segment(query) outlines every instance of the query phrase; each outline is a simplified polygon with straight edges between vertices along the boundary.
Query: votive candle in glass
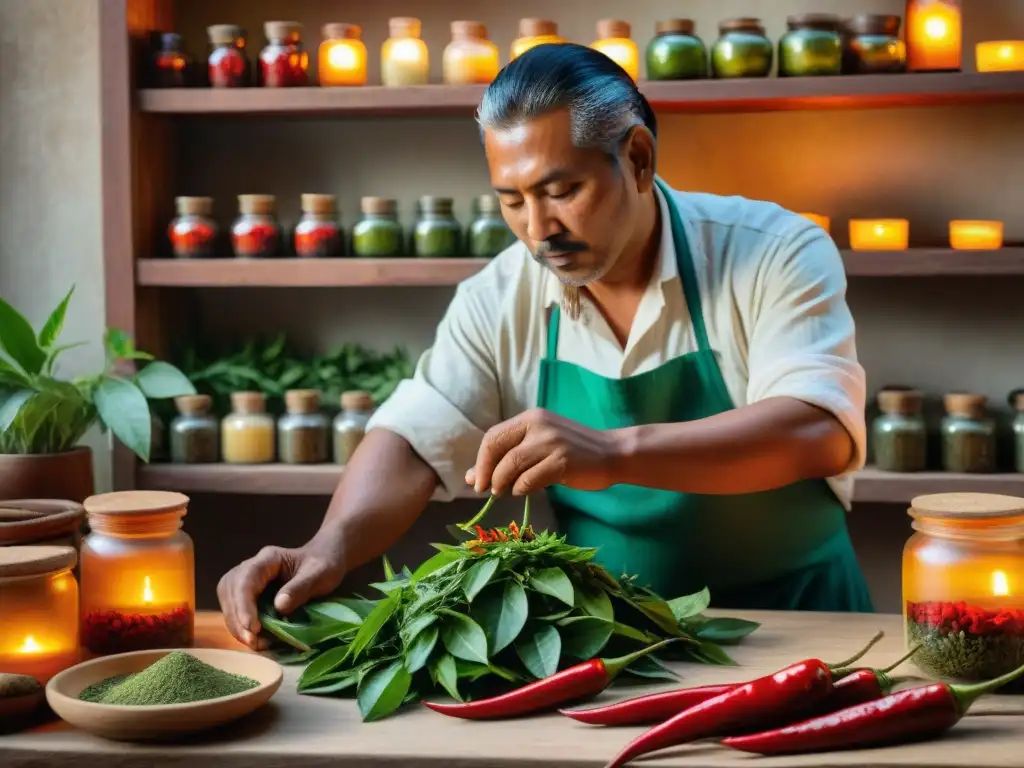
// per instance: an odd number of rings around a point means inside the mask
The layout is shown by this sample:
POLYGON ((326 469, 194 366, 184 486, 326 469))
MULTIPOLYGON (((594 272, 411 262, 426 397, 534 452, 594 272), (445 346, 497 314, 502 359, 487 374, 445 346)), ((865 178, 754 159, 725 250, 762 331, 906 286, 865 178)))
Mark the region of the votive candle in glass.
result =
POLYGON ((907 0, 905 32, 907 46, 908 66, 909 71, 959 71, 962 66, 962 0, 907 0))
POLYGON ((850 245, 853 250, 904 250, 908 248, 909 240, 909 222, 905 219, 854 219, 849 222, 850 245))
POLYGON ((989 41, 978 43, 976 47, 976 67, 978 72, 993 72, 1024 71, 1024 40, 1005 40, 1003 41, 989 41))
POLYGON ((408 17, 396 17, 389 19, 389 37, 382 46, 381 57, 381 67, 382 81, 385 86, 397 87, 429 84, 429 53, 425 42, 420 38, 421 22, 418 18, 408 17))
POLYGON ((635 82, 639 80, 639 53, 637 45, 631 38, 631 25, 626 21, 614 19, 602 19, 597 24, 597 38, 590 47, 605 54, 625 70, 635 82))
POLYGON ((319 47, 318 58, 318 71, 320 85, 329 87, 338 86, 361 86, 366 84, 367 76, 367 49, 361 38, 361 29, 358 25, 346 23, 328 23, 322 29, 323 39, 319 47))
POLYGON ((955 220, 950 222, 949 227, 950 244, 953 249, 960 250, 996 250, 1002 248, 1004 235, 1004 224, 1000 221, 978 220, 955 220))
POLYGON ((513 41, 510 51, 510 60, 513 60, 533 47, 543 44, 562 43, 567 41, 558 34, 558 27, 556 22, 548 19, 524 18, 519 20, 519 37, 513 41))
POLYGON ((450 84, 489 84, 496 76, 499 70, 499 54, 497 46, 488 39, 486 26, 478 21, 452 21, 451 26, 452 41, 444 49, 442 61, 444 82, 450 84))

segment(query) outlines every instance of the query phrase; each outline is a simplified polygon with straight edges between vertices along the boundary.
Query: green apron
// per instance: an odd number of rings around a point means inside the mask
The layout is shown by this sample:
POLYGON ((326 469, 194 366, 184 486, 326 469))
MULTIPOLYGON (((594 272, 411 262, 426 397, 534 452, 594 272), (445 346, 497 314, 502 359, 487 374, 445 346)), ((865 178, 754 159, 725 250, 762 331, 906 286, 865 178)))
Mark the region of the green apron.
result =
MULTIPOLYGON (((636 574, 638 582, 669 598, 709 588, 713 607, 744 609, 809 610, 872 612, 871 600, 848 535, 844 509, 824 479, 798 482, 775 490, 732 496, 699 495, 620 484, 601 491, 583 491, 552 485, 547 491, 560 529, 572 544, 598 548, 597 560, 615 575, 636 574)), ((611 379, 557 359, 560 310, 554 307, 548 326, 547 352, 540 369, 538 406, 598 430, 607 430, 643 424, 688 422, 732 410, 734 406, 707 336, 696 275, 684 229, 670 190, 659 182, 671 215, 671 227, 683 289, 699 350, 668 361, 657 369, 622 379, 611 379)))

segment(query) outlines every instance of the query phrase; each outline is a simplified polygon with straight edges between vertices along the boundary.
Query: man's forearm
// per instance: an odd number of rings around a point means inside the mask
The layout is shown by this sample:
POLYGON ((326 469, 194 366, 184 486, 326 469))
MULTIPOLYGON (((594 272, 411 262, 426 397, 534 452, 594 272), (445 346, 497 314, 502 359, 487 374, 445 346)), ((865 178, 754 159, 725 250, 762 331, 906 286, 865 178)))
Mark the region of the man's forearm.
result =
POLYGON ((410 528, 426 507, 437 485, 438 479, 432 468, 415 453, 409 443, 395 433, 378 428, 368 433, 344 470, 341 481, 332 498, 325 518, 315 539, 331 547, 339 547, 344 568, 349 571, 385 553, 410 528))
POLYGON ((616 430, 620 449, 611 469, 612 482, 699 494, 732 495, 778 488, 804 479, 830 477, 844 472, 853 458, 854 445, 851 436, 832 414, 796 399, 780 397, 767 400, 693 422, 640 426, 616 430))

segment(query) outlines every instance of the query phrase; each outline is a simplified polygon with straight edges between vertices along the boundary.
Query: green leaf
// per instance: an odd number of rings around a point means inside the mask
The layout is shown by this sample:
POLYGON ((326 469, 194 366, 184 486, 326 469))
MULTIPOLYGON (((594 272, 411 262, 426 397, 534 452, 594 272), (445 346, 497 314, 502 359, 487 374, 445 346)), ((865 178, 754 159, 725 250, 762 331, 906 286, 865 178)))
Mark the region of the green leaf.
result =
POLYGON ((160 361, 155 361, 148 364, 136 374, 136 383, 148 399, 164 399, 196 394, 196 389, 187 377, 176 367, 168 363, 160 361))
POLYGON ((6 432, 11 427, 25 403, 34 395, 33 391, 26 389, 22 389, 16 391, 4 400, 0 406, 0 433, 6 432))
POLYGON ((447 549, 441 551, 421 564, 413 573, 411 579, 411 583, 416 583, 426 576, 431 574, 452 563, 462 559, 462 555, 457 550, 451 549, 447 549))
POLYGON ((696 635, 699 639, 711 641, 718 643, 735 643, 755 631, 760 625, 759 623, 735 618, 712 618, 703 623, 696 631, 696 635))
POLYGON ((109 356, 115 360, 153 360, 153 355, 136 350, 131 336, 122 330, 115 328, 107 329, 104 341, 109 356))
POLYGON ((574 583, 576 606, 589 615, 609 621, 614 621, 614 610, 610 598, 604 590, 599 588, 589 589, 579 584, 574 583))
POLYGON ((420 633, 435 623, 438 618, 436 614, 425 614, 419 616, 406 626, 401 629, 399 634, 403 642, 407 645, 411 644, 420 633))
POLYGON ((446 529, 453 538, 458 542, 471 541, 476 538, 475 534, 466 531, 456 525, 447 525, 446 529))
POLYGON ((475 564, 466 572, 462 582, 462 589, 468 601, 472 602, 474 598, 490 581, 499 566, 498 558, 486 557, 475 564))
POLYGON ((364 620, 349 647, 351 658, 356 659, 375 638, 377 634, 391 618, 398 609, 400 604, 400 592, 395 592, 379 602, 376 606, 364 620))
POLYGON ((716 665, 737 666, 737 663, 720 647, 716 644, 709 641, 703 641, 695 648, 688 648, 690 654, 702 662, 716 665))
POLYGON ((674 682, 679 679, 679 675, 668 668, 652 656, 648 655, 640 658, 626 668, 626 672, 635 676, 648 679, 663 680, 674 682))
POLYGON ((0 358, 0 384, 6 384, 13 387, 26 387, 30 385, 30 379, 24 373, 8 363, 2 358, 0 358))
POLYGON ((644 644, 649 644, 657 642, 662 638, 653 634, 625 624, 620 622, 614 622, 613 629, 614 634, 632 639, 644 644))
POLYGON ((75 289, 73 285, 64 298, 53 311, 38 334, 38 346, 45 351, 49 351, 61 333, 65 319, 67 308, 75 289))
POLYGON ((568 618, 558 622, 562 643, 562 652, 566 655, 581 659, 592 659, 604 648, 613 633, 613 623, 591 616, 577 616, 568 618))
POLYGON ((325 620, 343 622, 354 626, 362 623, 364 616, 359 614, 352 608, 340 602, 334 601, 323 601, 308 604, 303 608, 315 620, 325 620))
POLYGON ((710 592, 706 587, 698 593, 678 597, 672 600, 667 603, 673 615, 677 621, 682 622, 686 619, 691 618, 700 614, 710 605, 710 592))
POLYGON ((666 602, 657 596, 639 596, 628 601, 661 629, 673 636, 681 636, 683 632, 679 622, 666 602))
POLYGON ((148 462, 151 448, 151 418, 148 404, 141 390, 131 381, 103 375, 94 394, 94 402, 100 417, 105 426, 111 430, 118 439, 144 461, 148 462))
POLYGON ((491 655, 496 655, 513 642, 525 626, 529 611, 526 591, 518 581, 508 579, 503 586, 499 583, 492 585, 479 595, 478 600, 473 604, 472 615, 482 627, 487 637, 491 655))
POLYGON ((293 625, 267 615, 261 615, 260 620, 263 629, 287 644, 301 651, 307 652, 312 650, 309 645, 295 636, 292 632, 293 627, 297 627, 301 629, 301 625, 293 625))
POLYGON ((405 662, 407 668, 410 673, 414 673, 424 667, 436 645, 439 635, 439 628, 435 625, 429 627, 417 635, 407 650, 405 662))
POLYGON ((430 668, 432 677, 436 683, 441 685, 456 701, 464 700, 458 690, 458 672, 455 659, 449 652, 442 655, 432 663, 430 668))
POLYGON ((27 319, 6 301, 0 298, 0 345, 13 361, 29 374, 38 374, 42 368, 46 357, 45 353, 39 346, 34 332, 27 319))
POLYGON ((487 639, 483 629, 469 617, 454 611, 442 609, 445 618, 442 620, 441 633, 445 648, 455 657, 482 664, 488 664, 487 639))
POLYGON ((371 613, 378 603, 378 601, 370 600, 359 598, 336 598, 330 602, 336 603, 349 608, 364 619, 371 613))
POLYGON ((299 690, 308 687, 326 675, 331 673, 344 662, 348 655, 346 646, 336 646, 325 651, 308 664, 301 674, 298 683, 299 690))
POLYGON ((530 587, 537 591, 555 598, 571 607, 575 606, 574 589, 571 581, 562 569, 557 567, 552 567, 535 572, 529 582, 530 587))
POLYGON ((412 680, 409 672, 401 661, 396 661, 387 666, 364 677, 359 684, 357 700, 364 721, 368 722, 376 720, 391 714, 401 706, 409 690, 412 680))
POLYGON ((394 570, 389 560, 385 554, 382 559, 385 578, 386 581, 390 581, 394 580, 395 574, 394 570))
POLYGON ((319 680, 315 685, 301 690, 304 695, 330 695, 335 694, 356 686, 358 682, 358 678, 356 674, 348 672, 347 673, 336 675, 329 675, 319 680))
POLYGON ((556 628, 548 624, 533 623, 515 640, 515 649, 518 656, 526 668, 534 677, 541 679, 553 675, 557 670, 561 652, 561 638, 556 628))

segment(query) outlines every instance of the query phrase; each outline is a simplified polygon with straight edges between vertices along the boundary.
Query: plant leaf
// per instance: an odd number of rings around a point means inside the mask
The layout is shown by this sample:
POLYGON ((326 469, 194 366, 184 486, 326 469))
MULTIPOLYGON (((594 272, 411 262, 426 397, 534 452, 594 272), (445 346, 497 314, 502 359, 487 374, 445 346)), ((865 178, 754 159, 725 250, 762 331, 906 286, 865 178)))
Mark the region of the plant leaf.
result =
POLYGON ((630 602, 657 626, 664 631, 673 636, 680 636, 684 634, 679 622, 666 602, 657 596, 644 596, 633 597, 630 602))
POLYGON ((109 356, 114 360, 153 360, 153 355, 136 350, 134 343, 130 335, 121 329, 111 328, 106 331, 104 342, 109 356))
POLYGON ((632 664, 627 667, 625 671, 635 676, 648 679, 672 681, 673 682, 678 680, 680 676, 665 666, 653 656, 648 655, 640 658, 632 664))
POLYGON ((401 706, 409 690, 412 679, 410 674, 401 661, 394 661, 388 666, 365 676, 359 683, 357 699, 360 711, 365 722, 376 720, 391 714, 401 706))
MULTIPOLYGON (((287 644, 303 652, 307 652, 312 650, 310 646, 303 641, 294 636, 290 631, 291 627, 288 622, 285 622, 267 615, 261 615, 260 620, 262 628, 287 644)), ((301 625, 294 625, 302 629, 301 625)))
POLYGON ((332 602, 351 608, 353 611, 364 619, 371 613, 378 603, 378 601, 359 598, 335 598, 332 602))
POLYGON ((316 620, 326 620, 342 622, 353 625, 358 625, 362 623, 364 616, 359 614, 352 608, 340 602, 332 601, 322 601, 308 604, 303 609, 316 620))
POLYGON ((412 584, 417 582, 426 576, 431 574, 452 563, 462 559, 462 555, 455 549, 447 549, 441 551, 421 564, 412 574, 411 579, 412 584))
POLYGON ((400 592, 394 592, 386 598, 380 601, 363 621, 350 646, 349 651, 352 658, 356 659, 373 640, 377 634, 396 612, 400 604, 400 592))
POLYGON ((462 588, 468 602, 472 602, 474 598, 490 581, 497 569, 499 564, 498 558, 487 557, 474 564, 466 573, 462 582, 462 588))
POLYGON ((148 399, 164 399, 196 394, 196 389, 189 379, 176 367, 168 363, 160 361, 155 361, 149 363, 137 373, 135 379, 137 384, 148 399))
POLYGON ((562 640, 562 650, 563 654, 581 659, 592 659, 604 648, 613 633, 613 623, 591 616, 577 616, 564 619, 558 623, 562 640))
POLYGON ((400 630, 400 636, 402 640, 406 645, 410 645, 420 633, 435 623, 438 618, 436 614, 425 614, 416 618, 408 625, 400 630))
POLYGON ((613 627, 614 634, 629 638, 645 644, 649 644, 660 641, 661 637, 620 622, 614 622, 613 627))
POLYGON ((446 649, 455 657, 482 664, 487 665, 489 661, 487 651, 488 647, 486 635, 481 627, 468 616, 451 610, 441 609, 445 617, 442 621, 441 634, 446 649))
POLYGON ((709 591, 706 587, 700 592, 675 598, 667 603, 674 617, 680 622, 698 615, 708 608, 710 601, 710 595, 709 591))
POLYGON ((718 643, 735 643, 755 631, 760 625, 759 623, 736 618, 712 618, 701 624, 696 631, 696 635, 699 639, 711 641, 718 643))
POLYGON ((346 646, 338 646, 326 650, 310 662, 303 671, 298 682, 299 691, 309 686, 332 672, 346 660, 348 654, 346 646))
POLYGON ((6 384, 16 387, 26 387, 30 385, 30 379, 24 373, 8 363, 2 358, 0 358, 0 384, 6 384))
POLYGON ((533 623, 515 640, 515 649, 518 656, 526 668, 534 677, 541 679, 553 675, 557 670, 561 652, 561 638, 557 629, 549 624, 533 623))
POLYGON ((557 567, 552 567, 535 572, 529 582, 530 587, 537 591, 551 596, 571 607, 575 606, 574 589, 571 581, 562 569, 557 567))
POLYGON ((38 334, 38 346, 45 351, 49 351, 61 333, 65 319, 67 308, 75 289, 73 285, 64 298, 53 311, 38 334))
POLYGON ((453 538, 458 542, 472 541, 477 536, 474 534, 466 531, 456 525, 450 525, 446 525, 446 529, 453 538))
POLYGON ((458 690, 458 672, 455 658, 449 653, 445 653, 439 657, 436 661, 431 664, 431 677, 447 691, 450 696, 458 701, 464 700, 458 690))
POLYGON ((102 376, 94 394, 94 402, 101 419, 117 438, 144 461, 148 462, 151 448, 151 418, 148 404, 141 390, 132 381, 108 376, 102 376))
POLYGON ((17 390, 4 400, 0 406, 0 433, 5 432, 9 429, 14 422, 22 408, 29 399, 33 397, 33 391, 26 389, 17 390))
POLYGON ((385 578, 386 581, 392 581, 395 577, 395 573, 393 568, 387 556, 385 554, 382 559, 385 578))
POLYGON ((503 584, 493 584, 480 594, 479 598, 473 605, 473 616, 482 627, 487 637, 491 656, 496 655, 513 642, 525 626, 529 611, 526 591, 518 581, 508 580, 503 584))
POLYGON ((418 634, 407 649, 405 663, 407 670, 413 674, 425 666, 436 645, 439 635, 439 628, 434 624, 418 634))
POLYGON ((575 605, 587 614, 608 621, 614 621, 614 610, 608 594, 601 588, 589 589, 574 582, 575 596, 575 605))
POLYGON ((46 358, 44 350, 40 348, 33 330, 28 320, 9 303, 0 298, 0 346, 16 364, 29 374, 38 374, 42 368, 46 358))
POLYGON ((300 690, 305 695, 329 695, 341 692, 357 685, 358 681, 357 675, 352 673, 346 673, 337 675, 329 675, 319 680, 316 685, 300 690))
POLYGON ((721 647, 714 643, 709 641, 703 641, 695 648, 691 647, 687 649, 689 653, 702 662, 716 665, 737 666, 737 663, 721 647))

